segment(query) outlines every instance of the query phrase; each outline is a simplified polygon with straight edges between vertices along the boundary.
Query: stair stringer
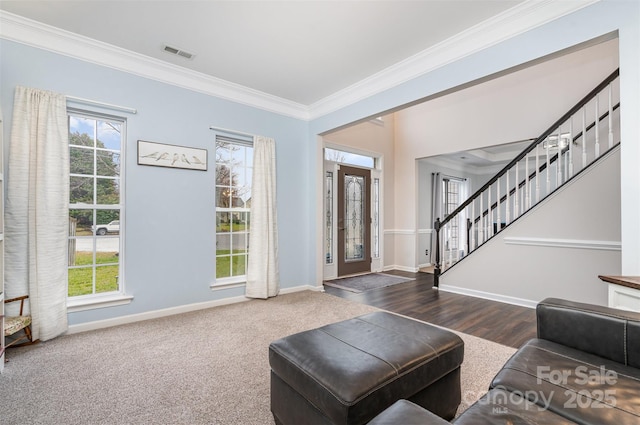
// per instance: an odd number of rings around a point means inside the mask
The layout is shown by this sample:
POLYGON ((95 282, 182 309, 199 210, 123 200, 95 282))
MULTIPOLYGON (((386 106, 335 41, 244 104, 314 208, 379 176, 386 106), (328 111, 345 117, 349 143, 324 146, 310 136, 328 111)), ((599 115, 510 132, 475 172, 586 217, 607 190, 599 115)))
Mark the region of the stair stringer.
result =
POLYGON ((621 275, 621 253, 620 146, 613 149, 591 166, 549 196, 478 249, 440 276, 440 290, 447 291, 532 307, 546 297, 564 298, 576 301, 604 305, 608 303, 607 286, 598 279, 598 275, 621 275))

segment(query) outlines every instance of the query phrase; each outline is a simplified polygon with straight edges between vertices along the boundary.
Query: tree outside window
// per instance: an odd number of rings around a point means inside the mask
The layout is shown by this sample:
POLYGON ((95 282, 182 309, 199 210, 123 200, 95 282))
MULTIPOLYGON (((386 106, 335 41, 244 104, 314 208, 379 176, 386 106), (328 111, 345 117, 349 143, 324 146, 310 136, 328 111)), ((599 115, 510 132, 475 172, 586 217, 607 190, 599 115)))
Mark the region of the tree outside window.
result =
POLYGON ((216 275, 216 283, 229 283, 235 281, 241 281, 246 274, 250 225, 251 186, 253 155, 253 148, 251 143, 239 140, 217 137, 216 142, 216 275))
POLYGON ((68 297, 85 296, 121 291, 120 276, 121 261, 120 257, 121 245, 122 175, 121 171, 122 155, 121 151, 125 122, 108 117, 72 111, 69 116, 70 182, 69 237, 69 270, 68 297))

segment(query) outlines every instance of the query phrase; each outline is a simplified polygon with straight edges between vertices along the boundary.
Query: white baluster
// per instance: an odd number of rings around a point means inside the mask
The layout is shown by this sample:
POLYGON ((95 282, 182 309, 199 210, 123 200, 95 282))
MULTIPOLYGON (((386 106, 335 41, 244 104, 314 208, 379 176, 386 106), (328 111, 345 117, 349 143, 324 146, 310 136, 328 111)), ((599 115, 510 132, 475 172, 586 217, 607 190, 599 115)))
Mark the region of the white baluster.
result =
POLYGON ((551 190, 551 186, 550 177, 551 173, 550 164, 550 157, 549 146, 550 142, 549 137, 548 138, 547 136, 545 149, 546 153, 546 191, 545 196, 548 196, 551 190))
POLYGON ((519 164, 520 163, 516 162, 515 167, 515 188, 514 209, 514 219, 520 215, 520 204, 519 199, 520 201, 519 186, 519 164))
POLYGON ((496 186, 497 210, 497 223, 498 223, 497 227, 497 231, 499 232, 501 228, 501 205, 500 198, 501 200, 500 189, 500 178, 498 178, 496 182, 496 186))
POLYGON ((562 163, 561 158, 562 154, 561 137, 561 131, 562 130, 558 129, 557 142, 557 154, 556 165, 557 169, 556 190, 562 183, 562 163))
POLYGON ((492 186, 490 185, 488 189, 488 216, 487 214, 488 220, 488 224, 490 227, 488 232, 489 236, 490 237, 494 235, 493 227, 492 222, 493 224, 493 220, 492 199, 492 186))
POLYGON ((440 245, 442 250, 441 255, 442 253, 442 266, 441 268, 443 272, 447 269, 446 254, 445 250, 446 244, 445 246, 446 227, 446 223, 441 229, 440 233, 441 241, 441 245, 440 245))
POLYGON ((506 190, 505 211, 505 221, 508 225, 510 222, 511 213, 510 194, 509 174, 509 170, 505 173, 506 177, 506 190))
POLYGON ((484 224, 483 205, 483 195, 481 192, 480 197, 480 228, 482 233, 482 237, 480 238, 479 236, 479 244, 480 244, 484 243, 485 239, 485 233, 486 229, 484 224))
POLYGON ((449 244, 449 248, 448 252, 449 262, 450 265, 453 264, 453 260, 452 255, 453 251, 452 236, 452 220, 447 223, 448 228, 447 235, 448 233, 449 244))
POLYGON ((570 179, 573 175, 574 171, 573 158, 573 129, 572 124, 573 118, 572 116, 569 120, 569 171, 568 169, 570 179))
MULTIPOLYGON (((461 260, 460 259, 460 242, 462 242, 460 239, 460 229, 461 231, 460 223, 460 219, 461 217, 459 213, 458 216, 453 219, 458 221, 458 239, 457 237, 458 242, 454 248, 452 245, 452 250, 455 248, 456 251, 454 256, 452 256, 456 259, 456 263, 461 260)), ((453 239, 453 234, 452 237, 453 239)))
POLYGON ((587 154, 586 149, 587 149, 586 120, 586 107, 587 106, 583 107, 582 126, 582 137, 583 141, 582 150, 582 166, 583 170, 586 166, 587 162, 587 154))
POLYGON ((471 203, 471 239, 470 247, 469 252, 473 251, 476 247, 475 242, 476 244, 475 230, 476 232, 475 215, 475 201, 474 199, 471 203))
POLYGON ((525 156, 525 207, 525 211, 531 208, 530 190, 529 175, 529 167, 528 152, 525 156))
POLYGON ((566 154, 563 154, 563 173, 565 183, 569 178, 568 175, 569 175, 568 170, 568 153, 564 153, 566 154))
POLYGON ((613 115, 612 92, 612 84, 609 84, 608 87, 609 91, 608 96, 608 113, 609 111, 608 120, 609 131, 608 136, 608 146, 610 150, 613 146, 613 115))
POLYGON ((599 97, 600 96, 596 95, 595 100, 595 155, 594 160, 598 158, 600 153, 599 138, 599 97))
POLYGON ((536 204, 539 202, 540 198, 540 183, 539 170, 540 166, 539 161, 539 154, 538 150, 539 144, 537 144, 535 148, 535 164, 536 169, 535 173, 536 173, 535 179, 536 200, 536 204))

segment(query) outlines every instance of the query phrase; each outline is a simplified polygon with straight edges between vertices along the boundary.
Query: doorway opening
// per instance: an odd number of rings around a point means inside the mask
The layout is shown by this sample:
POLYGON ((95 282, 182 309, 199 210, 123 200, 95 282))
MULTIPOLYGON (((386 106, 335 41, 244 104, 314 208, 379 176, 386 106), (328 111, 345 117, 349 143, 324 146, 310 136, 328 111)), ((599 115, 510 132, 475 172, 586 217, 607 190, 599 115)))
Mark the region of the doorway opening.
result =
POLYGON ((323 199, 325 225, 324 230, 325 260, 323 280, 331 279, 378 270, 380 262, 381 243, 380 220, 381 202, 380 184, 381 172, 376 168, 379 158, 369 154, 355 153, 333 148, 324 148, 324 163, 325 193, 323 199))

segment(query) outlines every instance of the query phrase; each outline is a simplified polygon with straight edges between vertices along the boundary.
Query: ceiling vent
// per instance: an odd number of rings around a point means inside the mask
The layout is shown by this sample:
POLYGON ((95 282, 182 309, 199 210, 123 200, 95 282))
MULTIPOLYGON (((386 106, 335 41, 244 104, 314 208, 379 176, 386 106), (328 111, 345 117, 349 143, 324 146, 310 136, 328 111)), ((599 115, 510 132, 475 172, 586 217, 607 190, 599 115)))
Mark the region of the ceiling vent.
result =
POLYGON ((168 45, 164 45, 163 48, 164 51, 169 53, 183 57, 187 59, 192 59, 195 55, 186 51, 168 45))

